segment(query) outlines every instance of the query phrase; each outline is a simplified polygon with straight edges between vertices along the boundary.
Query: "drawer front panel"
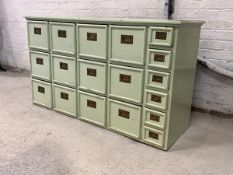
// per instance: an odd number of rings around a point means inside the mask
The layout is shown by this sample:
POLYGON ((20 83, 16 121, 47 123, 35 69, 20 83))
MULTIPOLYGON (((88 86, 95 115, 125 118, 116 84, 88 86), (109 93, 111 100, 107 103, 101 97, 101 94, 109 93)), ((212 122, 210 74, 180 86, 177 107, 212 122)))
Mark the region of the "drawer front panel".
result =
POLYGON ((110 128, 119 132, 123 133, 132 137, 139 138, 140 134, 141 107, 136 106, 121 102, 113 100, 109 100, 108 112, 109 128, 110 128))
POLYGON ((162 109, 163 111, 167 109, 167 101, 168 95, 165 93, 163 93, 155 91, 146 90, 145 94, 146 92, 145 98, 147 107, 148 106, 153 107, 157 109, 162 109))
POLYGON ((28 33, 29 47, 36 48, 44 50, 48 50, 49 48, 49 43, 48 26, 48 22, 44 21, 28 21, 28 33))
POLYGON ((77 38, 78 44, 77 44, 79 56, 82 57, 87 57, 105 60, 107 59, 107 26, 105 25, 96 25, 82 24, 78 24, 77 27, 78 27, 78 31, 77 35, 78 39, 77 38))
POLYGON ((164 132, 154 129, 147 127, 143 127, 142 132, 142 138, 144 142, 145 140, 145 142, 155 146, 163 147, 164 145, 164 139, 165 135, 164 132))
POLYGON ((145 108, 143 114, 143 121, 144 125, 146 125, 150 127, 156 128, 163 129, 165 128, 166 114, 158 111, 152 110, 145 108))
POLYGON ((91 122, 98 124, 102 126, 105 126, 105 121, 106 99, 107 98, 96 95, 86 93, 79 91, 79 114, 80 118, 82 118, 91 122))
POLYGON ((51 81, 51 70, 50 55, 46 53, 38 52, 31 51, 30 53, 31 71, 32 77, 40 78, 44 80, 51 81))
POLYGON ((172 47, 173 43, 173 28, 167 27, 150 27, 150 45, 151 47, 156 46, 165 46, 172 47))
POLYGON ((143 76, 143 71, 142 69, 130 68, 122 66, 116 66, 110 65, 110 71, 109 90, 109 95, 112 96, 127 100, 133 101, 134 102, 141 103, 142 97, 142 88, 143 82, 142 84, 143 76))
POLYGON ((167 90, 169 85, 169 73, 165 73, 156 71, 147 70, 147 87, 156 88, 167 90))
POLYGON ((53 95, 54 105, 54 109, 69 115, 76 116, 76 90, 71 88, 63 87, 64 86, 53 85, 53 95))
POLYGON ((51 24, 50 22, 51 37, 52 51, 55 52, 61 53, 70 54, 74 55, 75 53, 76 48, 75 45, 75 25, 72 23, 58 23, 52 22, 51 24))
POLYGON ((76 85, 76 59, 71 57, 65 57, 56 55, 52 55, 53 69, 53 82, 58 83, 75 87, 76 85))
POLYGON ((158 69, 156 68, 161 69, 170 70, 171 64, 171 51, 157 50, 153 49, 149 49, 148 54, 148 66, 153 69, 158 69))
POLYGON ((79 83, 79 87, 88 90, 104 94, 106 94, 106 64, 104 63, 99 63, 87 61, 79 61, 79 83))
POLYGON ((47 83, 42 81, 37 80, 33 80, 32 78, 32 88, 33 98, 33 102, 38 104, 41 105, 45 106, 49 108, 52 108, 52 88, 51 83, 47 83))
POLYGON ((117 26, 110 26, 110 59, 114 61, 129 63, 141 65, 145 64, 144 63, 144 55, 146 36, 146 28, 144 27, 137 27, 117 26))

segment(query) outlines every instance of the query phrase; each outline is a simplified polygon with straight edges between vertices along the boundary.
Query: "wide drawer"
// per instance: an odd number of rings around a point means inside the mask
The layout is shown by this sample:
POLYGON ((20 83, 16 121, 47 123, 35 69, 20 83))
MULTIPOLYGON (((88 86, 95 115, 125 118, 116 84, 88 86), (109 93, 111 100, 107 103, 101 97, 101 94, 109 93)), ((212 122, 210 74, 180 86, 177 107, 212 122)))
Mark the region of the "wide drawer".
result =
POLYGON ((110 26, 110 47, 109 56, 111 61, 121 62, 126 63, 141 65, 145 64, 144 63, 145 44, 146 42, 146 27, 128 26, 112 26, 114 25, 110 26))
POLYGON ((43 81, 32 79, 32 93, 33 103, 37 104, 50 108, 52 108, 52 88, 51 83, 48 83, 43 81))
POLYGON ((146 84, 148 88, 156 88, 161 89, 168 90, 169 86, 169 75, 171 74, 157 71, 147 70, 146 73, 147 80, 147 84, 146 84))
POLYGON ((76 116, 76 107, 77 109, 76 100, 76 89, 74 89, 66 87, 53 84, 53 96, 54 108, 55 110, 72 116, 76 116))
POLYGON ((149 41, 150 47, 163 46, 172 47, 173 43, 173 28, 169 27, 150 27, 149 30, 150 39, 149 41))
POLYGON ((106 98, 101 96, 96 95, 79 91, 79 117, 90 122, 103 126, 105 126, 106 112, 106 98))
POLYGON ((102 60, 106 60, 107 58, 107 26, 105 25, 98 25, 82 24, 78 24, 77 27, 77 39, 78 43, 77 44, 78 50, 78 54, 80 58, 84 57, 85 58, 93 58, 102 60))
POLYGON ((35 48, 43 50, 49 50, 49 34, 48 36, 49 31, 48 26, 48 22, 46 21, 29 21, 27 22, 28 26, 28 43, 30 48, 35 48))
POLYGON ((135 138, 139 138, 140 134, 141 111, 141 107, 140 107, 126 103, 124 103, 119 101, 111 100, 110 98, 108 105, 108 127, 111 128, 111 129, 124 134, 135 138))
POLYGON ((110 75, 109 80, 109 96, 117 98, 138 103, 142 103, 142 98, 143 78, 143 70, 141 69, 133 68, 122 66, 110 65, 109 71, 110 75))
POLYGON ((75 45, 76 38, 75 33, 75 24, 73 23, 63 23, 51 22, 50 24, 51 38, 51 42, 52 52, 57 53, 62 53, 74 55, 75 53, 76 48, 75 45))
POLYGON ((32 77, 37 78, 44 80, 51 81, 51 66, 50 55, 47 53, 32 51, 30 51, 30 55, 31 73, 32 77))
POLYGON ((52 55, 52 60, 53 74, 53 82, 56 83, 66 85, 73 87, 77 86, 76 85, 76 58, 72 57, 69 57, 57 55, 52 55))
POLYGON ((95 92, 103 94, 106 94, 106 74, 107 76, 106 68, 106 64, 104 63, 99 63, 91 61, 78 60, 79 65, 79 69, 78 67, 79 75, 79 88, 87 90, 91 92, 95 92))
POLYGON ((164 111, 167 109, 167 100, 168 96, 167 93, 163 93, 156 91, 146 90, 145 93, 145 102, 147 106, 152 107, 156 109, 160 109, 164 111))

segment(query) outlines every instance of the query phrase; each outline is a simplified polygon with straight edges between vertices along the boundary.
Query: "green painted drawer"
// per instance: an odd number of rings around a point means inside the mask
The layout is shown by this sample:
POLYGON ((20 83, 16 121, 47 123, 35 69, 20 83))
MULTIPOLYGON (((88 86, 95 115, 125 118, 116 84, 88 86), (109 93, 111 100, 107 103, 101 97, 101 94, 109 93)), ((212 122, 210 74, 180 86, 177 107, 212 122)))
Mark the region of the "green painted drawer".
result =
POLYGON ((126 103, 109 99, 108 106, 108 127, 113 130, 114 130, 123 134, 131 137, 138 138, 140 137, 140 132, 141 112, 141 107, 140 107, 126 103))
POLYGON ((32 93, 33 103, 37 104, 50 108, 52 108, 52 88, 51 83, 48 83, 43 81, 32 79, 32 93))
POLYGON ((79 91, 79 116, 80 118, 96 124, 98 125, 105 126, 106 112, 106 98, 101 96, 96 95, 79 91))
POLYGON ((78 67, 79 74, 79 88, 82 89, 88 90, 92 92, 103 93, 101 94, 106 94, 106 74, 107 76, 106 68, 106 64, 104 63, 99 63, 91 61, 78 60, 79 68, 78 67))
POLYGON ((109 72, 110 76, 109 77, 109 96, 117 98, 138 103, 142 103, 142 98, 143 78, 143 69, 133 68, 122 66, 110 65, 109 72))
POLYGON ((150 47, 161 46, 165 46, 172 47, 173 43, 173 28, 167 27, 150 27, 149 30, 149 35, 150 35, 149 39, 150 47))
POLYGON ((145 44, 146 42, 146 27, 126 26, 112 26, 114 25, 110 26, 110 41, 109 56, 111 61, 121 62, 126 63, 130 63, 139 65, 143 65, 144 63, 145 44))
POLYGON ((144 126, 142 130, 142 138, 144 142, 154 146, 161 147, 161 149, 164 145, 164 139, 165 135, 164 132, 154 129, 144 126))
POLYGON ((148 126, 151 127, 160 129, 164 129, 165 127, 166 118, 166 114, 158 111, 153 110, 146 108, 144 108, 143 115, 143 124, 148 126))
POLYGON ((168 90, 169 86, 169 75, 171 74, 157 71, 147 70, 146 71, 147 83, 147 87, 152 88, 156 88, 161 89, 168 90))
POLYGON ((75 41, 76 41, 75 28, 75 24, 73 23, 62 23, 52 22, 50 23, 51 39, 51 44, 52 52, 55 53, 62 53, 74 55, 76 50, 75 41))
POLYGON ((145 102, 147 106, 157 108, 155 109, 160 109, 164 111, 167 109, 167 101, 168 95, 165 93, 158 92, 156 91, 146 90, 145 93, 145 102))
POLYGON ((79 57, 100 59, 101 60, 106 60, 107 58, 107 26, 105 25, 98 25, 82 24, 78 24, 77 27, 77 41, 78 41, 77 45, 78 49, 78 53, 79 57))
POLYGON ((66 85, 73 87, 76 87, 76 58, 72 57, 69 57, 57 55, 52 55, 52 60, 53 74, 53 82, 56 83, 66 85))
POLYGON ((170 70, 171 64, 171 51, 160 50, 150 49, 148 51, 147 63, 149 67, 149 68, 156 69, 161 69, 170 70))
POLYGON ((46 21, 29 21, 27 22, 28 26, 28 43, 30 48, 35 48, 43 50, 49 50, 49 37, 48 32, 49 34, 48 26, 48 22, 46 21))
POLYGON ((77 108, 76 101, 76 89, 74 89, 58 85, 53 84, 53 94, 54 110, 61 112, 68 115, 75 116, 76 116, 76 109, 77 108))
POLYGON ((31 73, 32 77, 44 80, 51 81, 51 66, 50 55, 47 53, 32 51, 30 51, 30 55, 31 73))

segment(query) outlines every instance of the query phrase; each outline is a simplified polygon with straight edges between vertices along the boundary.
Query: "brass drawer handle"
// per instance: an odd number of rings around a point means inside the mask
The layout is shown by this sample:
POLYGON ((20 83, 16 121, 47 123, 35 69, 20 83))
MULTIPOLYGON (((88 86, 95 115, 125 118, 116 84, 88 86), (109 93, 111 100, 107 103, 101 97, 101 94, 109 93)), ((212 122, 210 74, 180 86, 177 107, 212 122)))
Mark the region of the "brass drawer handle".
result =
POLYGON ((67 70, 68 70, 68 64, 66 63, 60 62, 60 69, 67 70))
POLYGON ((37 27, 34 27, 34 34, 41 35, 41 28, 37 27))
POLYGON ((151 95, 151 101, 158 102, 156 103, 161 103, 162 100, 161 96, 155 95, 151 95))
POLYGON ((87 74, 88 76, 92 76, 96 77, 97 76, 97 72, 96 69, 88 68, 87 69, 87 74))
POLYGON ((43 58, 36 58, 36 63, 40 65, 43 65, 43 58))
POLYGON ((67 37, 66 32, 66 30, 58 30, 58 37, 65 38, 67 37))
POLYGON ((91 100, 87 100, 87 106, 92 108, 96 108, 96 102, 91 100))
POLYGON ((168 39, 167 38, 167 32, 156 32, 155 39, 164 40, 168 39))
POLYGON ((161 62, 165 62, 165 55, 155 54, 154 55, 154 61, 161 62))
POLYGON ((118 116, 128 119, 129 119, 130 116, 130 112, 125 110, 119 109, 118 112, 118 116))
POLYGON ((61 92, 60 95, 61 98, 67 100, 69 100, 69 94, 67 93, 61 92))
POLYGON ((152 77, 152 82, 161 83, 163 83, 163 77, 162 76, 154 75, 152 77))
POLYGON ((119 81, 125 83, 131 83, 131 76, 130 75, 120 74, 119 81))
POLYGON ((121 44, 133 44, 133 35, 121 35, 121 44))
POLYGON ((97 33, 91 33, 87 32, 87 40, 92 41, 97 41, 97 33))
POLYGON ((160 116, 154 114, 150 114, 150 120, 158 122, 160 121, 160 116))
POLYGON ((40 86, 38 86, 38 92, 41 93, 45 93, 45 88, 40 86))
POLYGON ((159 135, 156 133, 149 131, 149 137, 157 140, 159 139, 159 135))

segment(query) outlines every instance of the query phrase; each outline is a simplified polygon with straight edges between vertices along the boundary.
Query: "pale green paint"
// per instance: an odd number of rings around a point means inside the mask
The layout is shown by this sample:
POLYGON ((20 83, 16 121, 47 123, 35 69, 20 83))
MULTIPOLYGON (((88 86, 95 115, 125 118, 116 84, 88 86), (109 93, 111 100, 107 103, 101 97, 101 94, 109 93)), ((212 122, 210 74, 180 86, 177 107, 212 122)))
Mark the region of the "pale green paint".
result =
POLYGON ((157 90, 155 89, 161 89, 168 90, 169 84, 169 77, 170 73, 167 73, 158 71, 146 70, 147 83, 147 87, 150 88, 157 90), (153 76, 157 76, 162 77, 162 82, 153 81, 153 76))

